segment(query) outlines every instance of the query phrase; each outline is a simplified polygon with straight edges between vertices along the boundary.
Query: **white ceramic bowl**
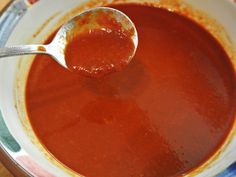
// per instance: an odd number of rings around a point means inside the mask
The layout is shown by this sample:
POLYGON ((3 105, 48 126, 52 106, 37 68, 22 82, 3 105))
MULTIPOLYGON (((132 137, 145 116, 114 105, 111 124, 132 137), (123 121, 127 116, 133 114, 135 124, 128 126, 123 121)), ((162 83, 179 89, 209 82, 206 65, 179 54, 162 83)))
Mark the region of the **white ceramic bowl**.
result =
MULTIPOLYGON (((0 64, 0 109, 4 118, 0 123, 0 137, 1 145, 8 155, 30 175, 35 176, 43 176, 47 177, 54 176, 62 177, 78 175, 65 167, 61 164, 52 158, 50 154, 45 151, 39 143, 32 130, 25 112, 24 97, 25 82, 30 65, 33 59, 32 55, 25 57, 14 57, 7 59, 1 59, 0 64), (8 127, 8 132, 4 124, 8 127)), ((15 28, 11 33, 6 45, 17 44, 42 43, 48 36, 52 32, 58 28, 63 22, 82 10, 95 5, 102 5, 103 1, 94 1, 88 5, 86 0, 56 0, 50 1, 46 0, 42 0, 31 6, 25 6, 25 2, 21 1, 15 2, 16 8, 25 8, 26 12, 19 21, 15 28), (22 7, 17 7, 23 5, 22 7)), ((229 55, 236 46, 236 5, 233 0, 184 0, 195 9, 199 10, 205 14, 211 19, 215 19, 219 24, 223 26, 228 36, 224 35, 220 27, 213 33, 218 36, 224 46, 229 49, 229 55)), ((200 167, 185 176, 213 176, 221 172, 231 164, 236 161, 236 131, 236 123, 223 146, 217 151, 215 155, 200 167)), ((203 22, 210 31, 212 29, 207 22, 203 22)), ((235 58, 232 53, 231 57, 236 67, 235 58)), ((160 1, 161 5, 165 4, 166 1, 160 1)), ((186 7, 181 5, 183 10, 186 7)), ((14 16, 14 19, 18 18, 20 17, 14 16)), ((196 18, 199 23, 201 20, 196 18)), ((171 8, 169 5, 165 7, 171 8)))

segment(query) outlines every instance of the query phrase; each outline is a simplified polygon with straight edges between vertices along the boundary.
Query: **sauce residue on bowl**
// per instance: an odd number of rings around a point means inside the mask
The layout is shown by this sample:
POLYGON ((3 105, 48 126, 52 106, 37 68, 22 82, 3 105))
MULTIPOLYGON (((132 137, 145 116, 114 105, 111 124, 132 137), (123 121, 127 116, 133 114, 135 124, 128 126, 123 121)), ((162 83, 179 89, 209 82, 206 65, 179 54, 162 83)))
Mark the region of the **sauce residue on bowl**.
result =
POLYGON ((159 177, 178 176, 184 174, 200 165, 210 157, 223 143, 231 128, 235 118, 236 98, 236 82, 234 69, 226 53, 217 41, 204 29, 194 22, 182 16, 164 9, 142 5, 128 4, 122 4, 112 6, 126 13, 135 24, 139 35, 139 46, 132 62, 119 72, 115 72, 98 79, 72 74, 59 66, 48 56, 36 56, 30 70, 26 87, 26 102, 29 119, 37 136, 48 151, 64 164, 80 174, 91 177, 140 177, 159 177))

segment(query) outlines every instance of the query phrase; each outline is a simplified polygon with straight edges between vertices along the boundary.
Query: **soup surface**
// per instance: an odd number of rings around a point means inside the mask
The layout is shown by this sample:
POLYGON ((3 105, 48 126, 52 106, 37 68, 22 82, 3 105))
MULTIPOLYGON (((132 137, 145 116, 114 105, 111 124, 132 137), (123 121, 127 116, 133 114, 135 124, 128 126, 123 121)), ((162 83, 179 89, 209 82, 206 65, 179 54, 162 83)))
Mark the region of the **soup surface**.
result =
POLYGON ((98 79, 85 77, 71 73, 60 66, 48 56, 40 55, 36 56, 29 73, 26 90, 26 101, 29 119, 36 134, 44 146, 60 161, 75 171, 85 176, 96 177, 164 177, 180 175, 198 166, 210 157, 224 141, 234 121, 236 83, 233 68, 226 53, 213 37, 199 25, 184 17, 172 12, 158 8, 132 4, 123 4, 112 6, 127 14, 135 24, 139 35, 139 45, 135 56, 129 65, 119 72, 112 73, 98 79))

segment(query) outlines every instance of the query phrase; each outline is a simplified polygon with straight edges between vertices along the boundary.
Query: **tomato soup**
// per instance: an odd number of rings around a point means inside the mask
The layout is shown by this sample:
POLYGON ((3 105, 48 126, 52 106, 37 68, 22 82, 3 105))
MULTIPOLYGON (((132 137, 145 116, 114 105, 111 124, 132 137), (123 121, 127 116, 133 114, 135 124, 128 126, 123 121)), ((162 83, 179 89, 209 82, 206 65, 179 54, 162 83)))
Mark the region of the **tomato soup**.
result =
POLYGON ((72 39, 68 44, 66 48, 65 53, 66 63, 69 69, 75 73, 90 77, 101 77, 107 74, 112 72, 119 71, 129 64, 131 55, 132 55, 135 47, 130 36, 127 36, 121 32, 117 31, 113 31, 109 29, 99 29, 95 30, 91 30, 87 32, 80 34, 72 39))
MULTIPOLYGON (((161 177, 178 176, 184 174, 200 165, 205 161, 221 146, 233 125, 235 113, 236 97, 236 82, 234 70, 226 53, 217 41, 202 27, 189 19, 170 11, 160 8, 131 4, 121 4, 112 6, 128 15, 135 24, 139 35, 139 44, 136 54, 132 60, 123 70, 109 74, 99 78, 91 78, 71 73, 60 66, 48 56, 36 56, 29 73, 26 88, 26 103, 29 118, 36 135, 44 146, 54 157, 67 166, 80 174, 91 177, 161 177)), ((51 36, 47 42, 51 41, 51 36)))

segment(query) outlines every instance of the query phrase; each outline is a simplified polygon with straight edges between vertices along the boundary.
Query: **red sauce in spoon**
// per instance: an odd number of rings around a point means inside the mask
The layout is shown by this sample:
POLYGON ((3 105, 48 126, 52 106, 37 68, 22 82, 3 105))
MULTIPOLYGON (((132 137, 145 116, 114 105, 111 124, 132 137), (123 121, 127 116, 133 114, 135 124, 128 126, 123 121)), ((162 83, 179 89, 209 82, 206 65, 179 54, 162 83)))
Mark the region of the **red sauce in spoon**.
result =
POLYGON ((69 69, 75 72, 91 77, 100 77, 111 72, 119 71, 129 63, 133 54, 134 49, 134 45, 132 39, 128 36, 119 31, 114 31, 110 29, 98 29, 96 30, 91 30, 78 35, 73 38, 68 44, 66 48, 65 53, 66 63, 69 69))
POLYGON ((98 8, 92 11, 88 11, 76 18, 75 21, 73 30, 67 35, 67 41, 68 43, 65 50, 65 56, 67 67, 72 71, 86 76, 93 77, 100 77, 112 72, 119 71, 123 68, 128 65, 132 58, 136 50, 134 42, 132 39, 134 36, 134 27, 130 27, 130 21, 118 12, 107 9, 106 10, 98 8))

